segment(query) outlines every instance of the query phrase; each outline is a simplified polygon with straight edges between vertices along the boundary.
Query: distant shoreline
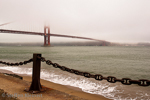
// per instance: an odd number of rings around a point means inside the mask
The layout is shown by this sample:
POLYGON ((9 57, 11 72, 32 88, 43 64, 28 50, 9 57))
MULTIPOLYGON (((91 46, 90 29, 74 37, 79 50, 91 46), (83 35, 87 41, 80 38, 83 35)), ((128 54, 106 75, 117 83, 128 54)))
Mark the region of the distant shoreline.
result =
MULTIPOLYGON (((118 43, 104 42, 57 42, 59 43, 55 42, 53 43, 52 41, 51 46, 150 46, 150 43, 143 42, 137 43, 118 43)), ((43 46, 43 43, 0 43, 0 46, 19 46, 17 47, 22 46, 43 46)))

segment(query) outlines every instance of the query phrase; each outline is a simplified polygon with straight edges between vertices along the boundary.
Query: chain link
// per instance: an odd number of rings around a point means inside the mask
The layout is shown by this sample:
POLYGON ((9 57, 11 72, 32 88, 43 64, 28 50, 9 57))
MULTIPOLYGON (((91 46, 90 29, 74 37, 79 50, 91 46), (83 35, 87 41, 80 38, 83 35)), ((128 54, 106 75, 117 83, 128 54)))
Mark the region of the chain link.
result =
MULTIPOLYGON (((133 80, 129 78, 127 78, 117 79, 116 77, 112 76, 104 77, 100 74, 96 74, 94 75, 87 72, 82 72, 78 70, 67 68, 66 66, 62 66, 57 63, 55 63, 51 62, 53 61, 47 60, 43 57, 36 57, 39 59, 43 62, 46 62, 47 65, 51 65, 55 68, 58 68, 62 70, 62 71, 66 71, 71 73, 75 73, 74 74, 83 76, 87 78, 94 78, 94 79, 99 81, 103 80, 107 80, 108 82, 113 83, 120 82, 125 85, 138 84, 140 86, 149 86, 150 84, 150 80, 143 79, 137 80, 133 80)), ((16 63, 12 63, 0 61, 0 64, 4 64, 10 66, 15 66, 24 65, 33 61, 33 59, 29 59, 29 60, 22 62, 16 63)))
POLYGON ((0 61, 0 64, 4 64, 10 66, 16 66, 23 65, 24 63, 24 65, 33 61, 33 59, 29 59, 29 60, 22 62, 16 63, 12 63, 0 61))
POLYGON ((99 81, 103 80, 107 80, 108 82, 113 83, 120 82, 125 85, 138 84, 140 86, 149 86, 150 84, 150 80, 143 79, 137 80, 131 80, 130 78, 126 78, 118 79, 116 77, 112 76, 104 77, 100 74, 96 74, 94 75, 87 72, 82 72, 78 70, 68 68, 64 66, 62 66, 56 63, 51 62, 53 61, 47 60, 43 57, 38 57, 38 60, 39 58, 42 62, 46 62, 47 65, 51 65, 55 68, 58 68, 62 70, 62 71, 66 71, 71 73, 75 73, 74 74, 83 76, 87 78, 94 78, 94 79, 99 81))

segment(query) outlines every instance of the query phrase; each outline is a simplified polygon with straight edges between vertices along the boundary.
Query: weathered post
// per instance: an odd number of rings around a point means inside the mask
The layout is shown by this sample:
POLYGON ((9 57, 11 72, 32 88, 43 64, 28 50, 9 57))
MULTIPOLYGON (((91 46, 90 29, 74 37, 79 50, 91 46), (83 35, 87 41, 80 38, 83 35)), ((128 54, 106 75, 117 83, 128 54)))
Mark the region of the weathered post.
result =
POLYGON ((41 60, 37 58, 39 57, 37 56, 41 57, 41 54, 33 54, 33 64, 32 77, 32 81, 31 85, 29 89, 25 89, 25 91, 29 92, 36 93, 43 91, 45 89, 42 89, 42 87, 40 83, 40 74, 41 64, 41 60))

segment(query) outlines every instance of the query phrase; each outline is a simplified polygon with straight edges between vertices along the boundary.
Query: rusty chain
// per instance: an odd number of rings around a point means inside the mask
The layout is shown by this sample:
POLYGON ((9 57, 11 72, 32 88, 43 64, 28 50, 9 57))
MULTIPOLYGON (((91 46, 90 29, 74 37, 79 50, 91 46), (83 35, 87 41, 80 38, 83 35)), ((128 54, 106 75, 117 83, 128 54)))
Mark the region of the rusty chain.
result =
MULTIPOLYGON (((64 71, 71 72, 69 73, 74 73, 74 74, 83 76, 87 78, 93 78, 99 81, 103 80, 107 80, 108 82, 113 83, 120 82, 125 85, 138 84, 140 86, 149 86, 150 84, 150 80, 143 79, 137 80, 133 80, 129 78, 127 78, 117 79, 116 77, 112 76, 105 77, 100 74, 96 74, 94 75, 87 72, 82 72, 78 70, 68 68, 64 66, 62 66, 57 63, 53 63, 52 61, 48 60, 47 60, 43 57, 38 57, 38 60, 39 58, 42 62, 46 62, 47 65, 51 65, 55 68, 58 68, 64 71)), ((29 60, 22 62, 16 63, 12 63, 0 61, 0 64, 4 64, 10 66, 17 66, 21 65, 25 64, 24 65, 33 61, 33 59, 29 59, 29 60)))
POLYGON ((64 71, 71 72, 69 73, 74 73, 74 74, 83 76, 87 78, 93 78, 99 81, 103 80, 107 80, 108 82, 113 83, 120 82, 125 85, 138 84, 140 86, 149 86, 150 84, 150 80, 143 79, 137 80, 133 80, 129 78, 127 78, 117 79, 116 77, 112 76, 105 77, 100 74, 94 74, 96 75, 92 74, 91 74, 87 72, 82 72, 78 70, 68 68, 64 66, 62 66, 56 63, 51 62, 53 61, 47 60, 43 57, 38 57, 38 60, 39 58, 42 62, 46 62, 47 65, 51 65, 55 68, 58 68, 64 71))
POLYGON ((16 63, 12 63, 1 61, 0 60, 0 64, 4 64, 10 66, 16 66, 23 65, 24 63, 24 65, 33 61, 33 59, 29 59, 29 60, 22 62, 16 63))

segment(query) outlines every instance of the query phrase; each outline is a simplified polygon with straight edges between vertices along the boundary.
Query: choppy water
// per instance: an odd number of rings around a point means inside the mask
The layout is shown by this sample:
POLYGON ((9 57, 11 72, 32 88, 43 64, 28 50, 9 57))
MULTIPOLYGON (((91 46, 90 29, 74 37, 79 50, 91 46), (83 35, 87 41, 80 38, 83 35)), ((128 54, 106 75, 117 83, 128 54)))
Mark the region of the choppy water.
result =
MULTIPOLYGON (((85 46, 81 46, 69 47, 62 46, 58 47, 0 47, 0 60, 10 62, 20 62, 32 58, 34 52, 35 53, 41 53, 43 57, 61 65, 74 69, 78 69, 77 70, 89 72, 93 74, 101 74, 106 77, 109 76, 114 76, 121 79, 124 78, 129 78, 137 80, 140 79, 146 79, 150 80, 150 47, 108 47, 90 46, 92 47, 85 46)), ((108 98, 115 99, 138 99, 145 99, 149 100, 150 98, 150 86, 146 87, 142 87, 137 85, 133 85, 127 86, 122 84, 118 82, 113 84, 106 81, 96 81, 95 79, 87 78, 86 78, 65 72, 47 65, 44 63, 42 63, 41 78, 47 80, 57 83, 65 85, 69 85, 80 88, 84 91, 89 93, 102 95, 108 98)), ((13 66, 13 67, 0 64, 0 69, 4 69, 12 71, 15 73, 26 74, 31 74, 32 72, 32 63, 29 64, 21 66, 13 66)))

